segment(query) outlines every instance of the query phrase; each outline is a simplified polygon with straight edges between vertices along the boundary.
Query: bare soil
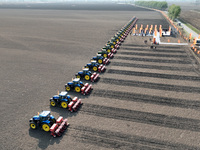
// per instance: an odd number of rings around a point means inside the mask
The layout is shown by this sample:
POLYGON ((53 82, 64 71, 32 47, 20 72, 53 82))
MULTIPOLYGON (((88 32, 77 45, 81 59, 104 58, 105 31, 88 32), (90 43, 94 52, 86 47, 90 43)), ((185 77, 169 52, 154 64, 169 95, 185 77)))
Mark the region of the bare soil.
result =
MULTIPOLYGON (((91 57, 95 55, 98 50, 102 48, 111 37, 135 15, 139 18, 138 24, 154 24, 157 19, 161 24, 166 25, 160 14, 156 12, 131 6, 132 10, 127 11, 130 6, 126 5, 117 5, 113 4, 112 7, 121 8, 121 11, 101 10, 90 10, 44 9, 0 9, 0 67, 1 71, 0 75, 1 83, 0 88, 1 102, 0 109, 1 125, 0 149, 4 150, 11 149, 22 149, 26 150, 41 149, 74 149, 78 150, 89 149, 172 149, 199 149, 199 135, 200 131, 199 126, 200 121, 199 106, 199 97, 200 75, 198 69, 199 66, 188 47, 166 46, 159 45, 156 50, 150 48, 150 42, 143 44, 147 37, 134 37, 129 35, 121 47, 104 74, 101 74, 99 82, 94 84, 94 90, 90 95, 84 96, 71 92, 70 95, 81 97, 84 103, 80 110, 76 113, 71 113, 64 109, 50 107, 49 98, 56 94, 58 89, 60 91, 64 90, 64 84, 71 80, 75 73, 82 69, 85 64, 89 62, 91 57), (52 138, 49 134, 39 129, 35 131, 29 129, 29 119, 42 110, 50 110, 55 117, 62 116, 69 119, 70 126, 61 138, 52 138)), ((172 38, 171 41, 177 41, 177 38, 172 38)))

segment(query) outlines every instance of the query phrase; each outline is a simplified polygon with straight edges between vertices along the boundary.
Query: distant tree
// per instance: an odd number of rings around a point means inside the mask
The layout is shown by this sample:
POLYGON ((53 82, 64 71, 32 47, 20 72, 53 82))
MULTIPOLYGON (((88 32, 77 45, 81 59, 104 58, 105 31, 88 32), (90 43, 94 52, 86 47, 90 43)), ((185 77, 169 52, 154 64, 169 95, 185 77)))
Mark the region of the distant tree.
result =
POLYGON ((168 14, 171 19, 173 20, 177 18, 180 14, 181 13, 181 9, 180 6, 178 6, 174 4, 170 6, 168 10, 168 14))
POLYGON ((167 2, 152 1, 136 1, 135 4, 136 5, 147 7, 152 8, 163 10, 166 10, 164 9, 168 8, 168 6, 167 2))

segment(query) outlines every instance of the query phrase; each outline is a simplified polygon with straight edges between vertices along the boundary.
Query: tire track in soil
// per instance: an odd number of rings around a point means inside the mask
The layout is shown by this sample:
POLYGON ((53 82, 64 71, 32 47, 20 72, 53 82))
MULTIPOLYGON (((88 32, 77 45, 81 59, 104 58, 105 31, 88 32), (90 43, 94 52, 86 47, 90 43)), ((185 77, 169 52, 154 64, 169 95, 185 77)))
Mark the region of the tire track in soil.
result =
POLYGON ((101 81, 102 82, 106 84, 110 84, 126 86, 140 87, 142 88, 155 89, 167 91, 172 91, 188 93, 198 93, 199 95, 200 91, 200 88, 197 87, 185 86, 172 85, 156 83, 149 82, 145 82, 129 80, 112 79, 110 78, 102 78, 101 81))
POLYGON ((153 96, 144 94, 140 94, 134 93, 116 91, 110 90, 105 90, 99 89, 93 91, 92 96, 97 97, 101 97, 113 99, 123 100, 127 101, 140 102, 154 104, 168 106, 172 107, 185 108, 189 109, 187 108, 198 110, 200 110, 200 101, 191 100, 187 100, 172 98, 157 96, 153 96))
POLYGON ((118 54, 133 55, 142 56, 146 56, 161 57, 166 57, 181 58, 186 58, 189 56, 185 55, 173 55, 163 54, 159 54, 145 53, 141 53, 137 52, 139 53, 135 52, 125 52, 121 51, 119 52, 118 53, 118 54))
POLYGON ((171 53, 182 53, 182 54, 187 52, 183 51, 173 50, 159 49, 153 49, 147 48, 149 49, 135 48, 123 47, 119 49, 123 51, 124 50, 140 51, 155 52, 171 53))
POLYGON ((109 69, 107 72, 107 73, 116 74, 128 75, 135 76, 149 77, 158 78, 168 79, 183 80, 196 81, 200 81, 200 77, 196 76, 191 76, 175 75, 167 74, 153 73, 145 72, 131 71, 119 70, 113 69, 109 69))
POLYGON ((200 125, 200 120, 194 119, 185 118, 173 116, 170 116, 161 114, 157 114, 148 112, 144 112, 132 110, 125 109, 113 107, 103 106, 85 103, 81 109, 80 111, 83 113, 90 115, 108 118, 116 119, 121 120, 134 122, 152 125, 162 127, 164 127, 176 129, 187 130, 191 131, 200 132, 200 128, 199 123, 200 125))
POLYGON ((111 148, 115 148, 134 149, 145 149, 143 150, 149 149, 147 150, 156 149, 184 149, 196 149, 198 148, 182 144, 169 142, 164 141, 160 140, 143 137, 135 135, 126 134, 119 132, 115 132, 108 130, 100 130, 100 129, 83 126, 72 126, 74 127, 69 127, 73 129, 74 129, 75 134, 72 134, 73 137, 77 140, 84 143, 87 143, 95 145, 102 147, 111 148))
POLYGON ((195 69, 191 68, 177 67, 165 66, 149 65, 139 64, 128 63, 118 62, 112 62, 112 65, 115 66, 123 66, 127 67, 140 68, 156 69, 161 70, 169 70, 178 71, 176 70, 181 71, 194 72, 194 70, 195 69))
POLYGON ((151 62, 166 63, 171 63, 186 64, 191 64, 191 61, 187 60, 172 60, 168 59, 170 60, 163 59, 159 59, 145 58, 131 57, 120 56, 116 56, 115 59, 127 60, 136 61, 151 62))

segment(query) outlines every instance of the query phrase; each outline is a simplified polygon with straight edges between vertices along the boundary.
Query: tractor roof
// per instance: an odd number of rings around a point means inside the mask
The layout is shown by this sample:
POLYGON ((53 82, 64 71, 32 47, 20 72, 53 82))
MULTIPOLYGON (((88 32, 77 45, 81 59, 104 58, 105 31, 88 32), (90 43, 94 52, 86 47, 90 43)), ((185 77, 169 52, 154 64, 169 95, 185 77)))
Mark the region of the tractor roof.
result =
POLYGON ((73 79, 73 82, 79 82, 80 80, 80 78, 77 78, 73 79))
POLYGON ((101 54, 97 54, 98 57, 101 57, 101 54))
POLYGON ((40 113, 39 116, 41 117, 45 117, 49 115, 50 113, 50 111, 44 111, 40 113))
POLYGON ((68 92, 64 91, 63 91, 58 95, 61 96, 66 96, 68 92))
POLYGON ((96 60, 92 60, 91 63, 97 63, 97 61, 96 60))
POLYGON ((89 71, 89 68, 84 68, 83 71, 89 71))

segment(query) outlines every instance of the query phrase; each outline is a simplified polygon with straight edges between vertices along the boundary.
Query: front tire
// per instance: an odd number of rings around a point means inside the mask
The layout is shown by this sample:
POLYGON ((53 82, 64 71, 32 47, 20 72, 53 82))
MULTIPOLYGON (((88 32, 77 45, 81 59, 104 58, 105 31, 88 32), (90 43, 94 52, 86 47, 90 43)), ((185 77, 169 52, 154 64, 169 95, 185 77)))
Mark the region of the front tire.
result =
POLYGON ((55 107, 56 106, 56 102, 53 100, 52 99, 50 103, 51 105, 51 106, 55 107))
POLYGON ((103 57, 106 58, 107 58, 107 54, 103 54, 103 57))
POLYGON ((35 122, 31 122, 30 124, 30 128, 34 130, 38 127, 37 126, 35 122))
POLYGON ((70 91, 71 90, 70 86, 66 86, 66 91, 70 91))

